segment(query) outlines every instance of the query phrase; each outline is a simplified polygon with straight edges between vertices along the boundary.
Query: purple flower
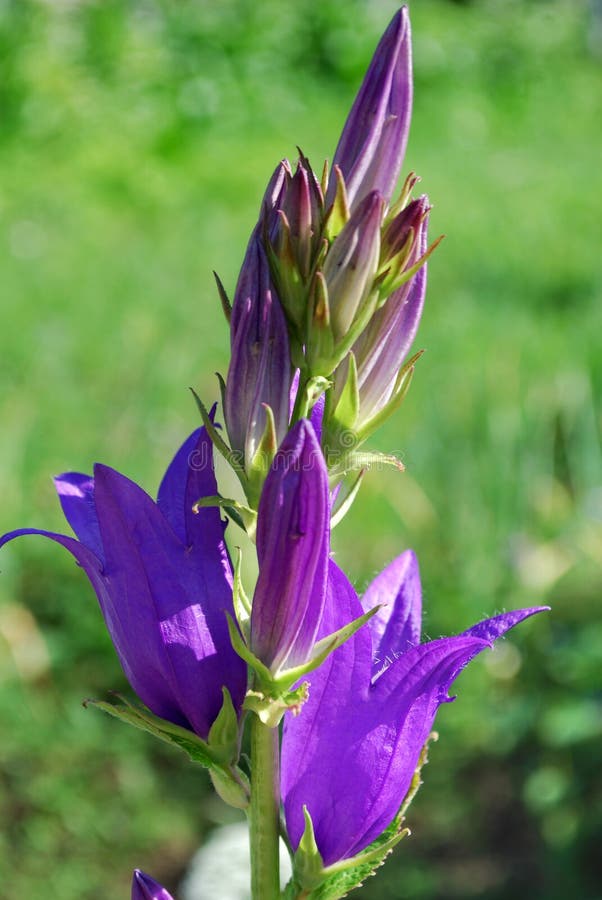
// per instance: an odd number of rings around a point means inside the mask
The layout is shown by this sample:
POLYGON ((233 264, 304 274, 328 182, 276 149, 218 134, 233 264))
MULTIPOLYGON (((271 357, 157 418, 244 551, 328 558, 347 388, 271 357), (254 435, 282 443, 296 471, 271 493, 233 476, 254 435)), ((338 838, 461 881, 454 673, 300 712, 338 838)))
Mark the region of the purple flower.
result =
POLYGON ((288 434, 275 457, 265 482, 258 510, 257 545, 259 576, 255 591, 251 615, 251 650, 273 673, 304 663, 310 658, 324 607, 328 566, 330 527, 330 511, 327 470, 315 433, 309 421, 301 419, 288 434))
POLYGON ((173 900, 172 895, 157 882, 148 875, 137 869, 133 873, 132 885, 131 900, 173 900))
MULTIPOLYGON (((377 48, 346 122, 333 159, 333 168, 338 165, 344 177, 350 209, 354 209, 371 190, 378 190, 388 203, 394 189, 404 157, 408 137, 412 106, 412 70, 410 25, 407 6, 396 13, 377 48)), ((336 189, 335 179, 331 179, 327 196, 327 206, 333 202, 336 189)))
POLYGON ((373 618, 325 661, 312 677, 309 698, 298 717, 286 716, 282 750, 282 790, 288 834, 296 848, 304 829, 303 805, 309 809, 314 827, 317 845, 325 865, 353 856, 373 842, 395 818, 408 791, 422 748, 428 737, 439 705, 449 700, 448 688, 469 661, 514 625, 543 608, 517 610, 483 621, 457 636, 420 643, 421 592, 417 561, 409 550, 394 561, 370 584, 361 605, 352 586, 338 567, 331 562, 326 606, 319 632, 328 633, 374 605, 385 604, 373 618))
POLYGON ((252 464, 266 426, 266 403, 273 411, 278 441, 282 441, 288 425, 289 399, 292 370, 286 321, 272 281, 268 262, 260 235, 262 226, 257 226, 251 237, 236 288, 231 317, 231 360, 227 376, 224 403, 225 420, 232 449, 239 454, 247 470, 252 464))
POLYGON ((246 686, 246 667, 231 647, 225 611, 233 612, 231 568, 224 540, 224 525, 216 508, 207 508, 194 515, 191 507, 199 497, 217 494, 211 442, 203 428, 193 433, 176 454, 160 485, 157 504, 136 484, 110 467, 96 464, 93 479, 80 473, 67 473, 54 480, 64 513, 78 538, 35 529, 22 529, 3 536, 0 545, 22 534, 41 534, 65 546, 85 571, 97 595, 101 609, 122 666, 133 689, 156 715, 190 729, 205 739, 222 706, 222 685, 229 689, 235 708, 240 709, 246 686))

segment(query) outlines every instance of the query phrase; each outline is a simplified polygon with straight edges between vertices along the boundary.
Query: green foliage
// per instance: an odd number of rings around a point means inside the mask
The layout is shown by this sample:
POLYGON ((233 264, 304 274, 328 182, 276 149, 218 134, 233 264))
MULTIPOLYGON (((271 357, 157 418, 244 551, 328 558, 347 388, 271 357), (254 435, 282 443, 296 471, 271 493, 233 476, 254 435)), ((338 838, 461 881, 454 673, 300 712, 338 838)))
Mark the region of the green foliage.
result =
MULTIPOLYGON (((406 169, 416 169, 433 201, 431 235, 448 234, 430 264, 427 304, 417 346, 427 349, 403 406, 368 447, 403 459, 407 472, 368 471, 353 510, 335 532, 338 559, 361 586, 394 555, 411 545, 421 558, 429 637, 460 630, 494 610, 545 601, 554 608, 547 620, 527 625, 480 661, 458 683, 459 700, 437 718, 442 739, 408 820, 414 834, 361 890, 363 898, 424 900, 597 897, 598 837, 602 823, 600 797, 601 498, 602 278, 600 267, 600 29, 586 3, 563 0, 413 0, 417 100, 406 169)), ((211 271, 218 270, 230 297, 268 175, 299 142, 316 167, 332 152, 349 103, 393 2, 240 0, 214 3, 109 0, 62 3, 5 0, 0 5, 0 163, 5 180, 0 205, 1 326, 0 331, 0 479, 2 531, 22 525, 64 529, 49 477, 68 468, 87 472, 96 458, 112 464, 154 491, 172 450, 198 421, 187 385, 208 401, 220 393, 210 373, 227 365, 228 337, 211 271)), ((67 555, 30 537, 3 549, 0 559, 0 816, 0 864, 10 896, 87 900, 127 896, 132 866, 146 867, 173 891, 200 835, 227 814, 213 798, 206 774, 147 736, 81 708, 81 697, 127 689, 89 587, 67 555)))

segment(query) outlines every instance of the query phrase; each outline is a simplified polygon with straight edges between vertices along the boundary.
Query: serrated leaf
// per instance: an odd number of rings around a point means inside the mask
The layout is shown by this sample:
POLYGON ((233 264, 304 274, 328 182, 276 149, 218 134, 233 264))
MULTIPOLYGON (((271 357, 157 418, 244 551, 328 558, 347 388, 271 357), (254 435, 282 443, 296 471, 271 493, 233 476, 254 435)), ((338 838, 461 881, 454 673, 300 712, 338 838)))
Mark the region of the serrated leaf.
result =
POLYGON ((110 715, 151 734, 163 741, 178 747, 188 754, 191 760, 209 769, 218 762, 214 757, 207 743, 191 731, 162 719, 156 716, 148 710, 140 706, 133 704, 120 695, 115 694, 118 703, 89 699, 84 701, 84 707, 92 706, 102 710, 110 715))

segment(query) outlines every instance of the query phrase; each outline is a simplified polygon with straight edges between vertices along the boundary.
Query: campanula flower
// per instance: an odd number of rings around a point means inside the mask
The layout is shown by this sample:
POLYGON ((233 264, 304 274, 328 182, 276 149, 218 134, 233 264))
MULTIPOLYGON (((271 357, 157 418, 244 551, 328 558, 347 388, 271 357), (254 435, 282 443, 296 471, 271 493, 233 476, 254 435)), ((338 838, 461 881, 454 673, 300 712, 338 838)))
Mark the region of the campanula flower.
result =
POLYGON ((173 900, 172 895, 157 882, 148 875, 136 868, 133 875, 132 883, 131 900, 173 900))
POLYGON ((246 686, 246 667, 230 645, 226 612, 233 612, 231 568, 224 540, 224 525, 216 508, 207 508, 194 515, 191 507, 199 497, 217 494, 211 442, 204 428, 193 433, 175 455, 161 483, 156 504, 137 484, 108 466, 96 464, 93 478, 79 473, 65 473, 54 480, 64 514, 78 538, 30 528, 13 531, 0 539, 0 546, 17 536, 38 533, 65 546, 85 571, 95 591, 124 672, 135 692, 156 715, 189 729, 205 739, 223 704, 222 686, 228 687, 235 709, 240 709, 246 686))
POLYGON ((512 627, 543 608, 522 609, 485 620, 457 636, 420 643, 421 592, 417 561, 410 550, 392 562, 371 584, 360 602, 353 588, 339 568, 331 561, 327 599, 320 631, 331 632, 343 622, 376 605, 383 605, 369 623, 334 652, 312 676, 309 697, 298 717, 286 716, 282 750, 282 789, 287 828, 293 847, 297 847, 304 829, 304 805, 312 817, 317 845, 325 866, 356 855, 378 837, 395 818, 406 795, 439 706, 450 699, 447 689, 469 661, 512 627))
POLYGON ((257 540, 259 574, 251 612, 251 651, 275 674, 283 668, 292 668, 307 661, 313 649, 325 602, 328 565, 330 529, 330 508, 327 470, 320 447, 311 423, 301 419, 291 430, 278 450, 264 484, 258 511, 257 540))

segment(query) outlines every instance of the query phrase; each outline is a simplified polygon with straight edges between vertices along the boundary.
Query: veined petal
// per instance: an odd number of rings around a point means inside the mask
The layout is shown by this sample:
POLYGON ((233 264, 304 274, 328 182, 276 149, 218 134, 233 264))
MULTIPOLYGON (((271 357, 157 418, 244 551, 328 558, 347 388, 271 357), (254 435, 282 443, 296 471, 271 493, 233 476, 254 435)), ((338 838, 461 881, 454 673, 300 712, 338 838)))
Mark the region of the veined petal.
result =
POLYGON ((422 615, 422 594, 417 558, 412 550, 407 550, 388 565, 369 585, 362 598, 362 605, 365 611, 381 604, 381 609, 369 621, 368 626, 372 632, 374 664, 375 668, 379 669, 413 646, 420 643, 422 615))
POLYGON ((56 477, 54 482, 64 515, 81 543, 88 547, 102 562, 104 558, 94 500, 94 481, 92 477, 83 473, 68 472, 56 477))
POLYGON ((305 662, 311 653, 324 607, 329 544, 329 513, 328 476, 323 456, 311 424, 306 420, 300 420, 288 434, 277 453, 263 488, 258 511, 257 542, 259 573, 251 615, 251 649, 273 672, 305 662))
MULTIPOLYGON (((405 153, 412 109, 412 69, 410 25, 407 6, 397 12, 379 43, 346 122, 333 159, 333 167, 338 164, 344 176, 350 205, 354 209, 370 190, 378 189, 388 202, 394 189, 405 153)), ((331 181, 327 197, 329 204, 334 200, 335 185, 331 181)))
MULTIPOLYGON (((326 865, 354 855, 367 847, 395 818, 407 793, 423 746, 430 733, 438 706, 449 699, 448 688, 467 663, 497 636, 542 608, 534 608, 510 613, 479 624, 458 637, 446 638, 413 647, 397 657, 368 687, 372 669, 370 642, 366 642, 367 630, 362 629, 332 655, 311 678, 309 697, 297 719, 287 714, 282 747, 282 785, 287 828, 294 848, 303 833, 303 804, 308 808, 313 821, 317 845, 326 865)), ((358 601, 352 588, 345 593, 339 588, 336 605, 329 590, 326 614, 329 628, 340 626, 358 601)))
POLYGON ((205 428, 200 428, 193 432, 178 450, 166 471, 158 491, 157 506, 184 545, 205 560, 211 559, 216 569, 223 568, 227 581, 231 585, 231 568, 224 540, 225 524, 218 509, 214 507, 201 508, 195 515, 192 508, 198 498, 214 496, 219 492, 214 471, 213 444, 205 428))
POLYGON ((157 882, 148 875, 136 868, 133 875, 131 896, 131 900, 173 900, 172 895, 157 882))
POLYGON ((231 589, 216 548, 205 547, 207 558, 183 545, 150 497, 133 482, 106 466, 95 466, 95 500, 106 561, 104 574, 109 589, 112 620, 107 619, 112 638, 129 681, 140 697, 156 714, 191 728, 205 738, 221 707, 223 685, 229 687, 236 708, 242 701, 246 680, 245 666, 230 646, 225 613, 232 610, 231 589), (179 713, 177 718, 173 709, 157 708, 167 686, 179 713))
MULTIPOLYGON (((372 646, 369 631, 365 626, 328 657, 318 670, 309 675, 310 684, 309 697, 298 716, 285 715, 281 757, 281 785, 288 834, 295 849, 304 830, 303 805, 307 806, 312 817, 318 846, 326 864, 343 857, 339 852, 341 832, 345 843, 349 843, 347 815, 354 816, 355 804, 362 805, 361 794, 369 785, 364 781, 353 784, 353 773, 349 779, 344 769, 346 754, 351 755, 357 744, 355 715, 368 698, 372 667, 372 646)), ((326 636, 361 615, 363 611, 355 590, 337 565, 330 560, 327 596, 319 637, 326 636)))

